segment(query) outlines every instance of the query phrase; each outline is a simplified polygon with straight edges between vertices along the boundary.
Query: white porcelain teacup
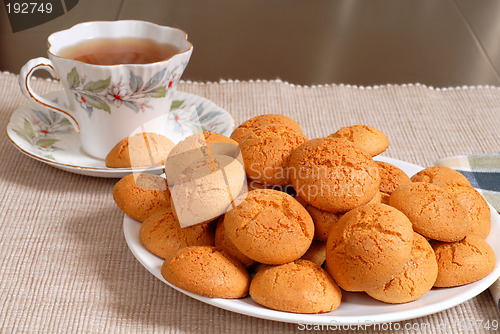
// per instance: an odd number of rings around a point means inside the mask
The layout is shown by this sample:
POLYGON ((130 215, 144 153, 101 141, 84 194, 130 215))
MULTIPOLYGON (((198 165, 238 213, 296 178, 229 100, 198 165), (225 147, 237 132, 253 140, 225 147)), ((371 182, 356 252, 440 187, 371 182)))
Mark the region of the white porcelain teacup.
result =
POLYGON ((125 20, 121 21, 97 21, 78 24, 69 29, 54 33, 48 37, 48 59, 42 57, 29 60, 20 71, 19 82, 22 91, 26 97, 67 117, 80 134, 81 147, 89 154, 95 157, 104 159, 108 153, 120 140, 140 132, 154 132, 167 136, 167 117, 170 110, 174 92, 182 74, 189 61, 193 48, 184 31, 143 21, 125 20), (144 64, 95 65, 63 56, 65 50, 88 40, 101 38, 112 39, 137 38, 153 40, 158 43, 173 45, 179 50, 170 58, 144 64), (59 79, 71 105, 69 109, 45 98, 34 92, 30 84, 30 78, 35 71, 41 69, 47 70, 53 77, 59 79))

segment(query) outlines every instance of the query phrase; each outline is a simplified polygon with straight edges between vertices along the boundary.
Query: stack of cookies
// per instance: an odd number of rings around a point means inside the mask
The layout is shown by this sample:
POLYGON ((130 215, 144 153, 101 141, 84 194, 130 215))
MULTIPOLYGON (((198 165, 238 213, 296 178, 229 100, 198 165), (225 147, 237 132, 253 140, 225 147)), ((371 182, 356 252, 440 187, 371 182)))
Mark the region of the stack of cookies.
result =
POLYGON ((445 167, 428 168, 410 177, 394 165, 372 159, 389 148, 389 140, 380 130, 364 125, 347 126, 324 138, 308 139, 294 120, 282 115, 267 114, 252 118, 236 128, 230 137, 206 133, 189 137, 171 150, 184 152, 166 164, 166 178, 142 174, 129 175, 118 182, 113 191, 115 202, 128 215, 141 222, 140 240, 147 249, 165 260, 161 272, 167 281, 185 290, 205 296, 219 298, 240 298, 249 295, 255 302, 275 310, 298 313, 324 313, 336 309, 341 303, 342 291, 365 293, 377 300, 388 303, 407 303, 420 298, 434 287, 451 287, 471 283, 484 277, 494 269, 496 260, 492 248, 484 241, 491 227, 489 205, 461 174, 445 167), (178 192, 179 186, 194 177, 198 182, 178 192), (212 174, 223 174, 222 182, 212 174))

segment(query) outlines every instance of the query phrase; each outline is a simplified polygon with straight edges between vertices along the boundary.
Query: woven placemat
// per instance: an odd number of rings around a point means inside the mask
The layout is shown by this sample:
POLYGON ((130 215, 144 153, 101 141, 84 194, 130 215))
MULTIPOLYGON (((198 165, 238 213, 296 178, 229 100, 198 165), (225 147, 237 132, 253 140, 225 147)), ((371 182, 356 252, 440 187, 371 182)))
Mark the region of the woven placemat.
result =
MULTIPOLYGON (((142 267, 128 249, 123 236, 123 215, 113 202, 111 191, 116 180, 90 177, 64 172, 25 156, 14 147, 2 131, 0 145, 2 154, 0 192, 0 333, 36 332, 100 332, 223 333, 268 333, 303 332, 297 325, 258 319, 212 307, 188 297, 163 284, 142 267)), ((262 113, 281 113, 296 119, 310 138, 328 135, 342 126, 358 123, 368 124, 380 129, 388 135, 391 145, 384 155, 428 167, 440 158, 453 155, 495 152, 499 148, 500 110, 500 89, 493 87, 475 87, 451 89, 435 89, 421 85, 380 86, 368 88, 340 85, 305 87, 277 81, 224 81, 212 83, 181 82, 180 90, 204 96, 232 113, 237 123, 262 113)), ((475 298, 443 312, 381 328, 366 327, 368 333, 400 333, 412 328, 421 333, 473 333, 488 332, 484 324, 499 319, 500 313, 489 292, 485 291, 475 298)), ((18 90, 16 74, 0 73, 0 126, 5 129, 13 110, 27 102, 18 90)), ((56 81, 37 79, 32 82, 36 90, 43 94, 60 87, 56 81)), ((356 327, 345 332, 356 332, 356 327)))

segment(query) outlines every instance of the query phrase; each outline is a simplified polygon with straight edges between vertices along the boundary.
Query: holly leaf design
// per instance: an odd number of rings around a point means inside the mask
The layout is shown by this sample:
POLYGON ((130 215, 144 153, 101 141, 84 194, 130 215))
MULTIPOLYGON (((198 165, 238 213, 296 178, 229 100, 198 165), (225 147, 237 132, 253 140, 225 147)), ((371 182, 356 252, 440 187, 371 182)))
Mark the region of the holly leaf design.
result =
POLYGON ((36 137, 36 133, 31 123, 28 119, 24 118, 24 131, 30 139, 32 139, 36 137))
POLYGON ((142 78, 136 75, 131 71, 130 72, 130 78, 129 85, 132 92, 137 92, 142 87, 143 83, 143 82, 142 78))
POLYGON ((38 146, 45 147, 49 147, 53 145, 57 142, 59 141, 59 139, 49 138, 40 138, 42 139, 38 139, 35 144, 38 146))
POLYGON ((135 111, 135 112, 139 112, 140 108, 140 107, 139 103, 132 101, 123 101, 124 104, 129 108, 135 111))
POLYGON ((174 110, 179 108, 184 104, 185 100, 175 100, 172 102, 171 109, 172 110, 174 110))
POLYGON ((76 69, 76 67, 75 66, 67 76, 68 86, 69 84, 70 88, 74 88, 80 85, 80 78, 78 73, 76 69))
POLYGON ((31 143, 31 141, 20 131, 16 129, 12 129, 20 138, 29 143, 31 143))
POLYGON ((158 98, 165 97, 166 95, 166 87, 164 86, 160 87, 158 87, 151 91, 150 96, 154 98, 158 98))
POLYGON ((71 122, 66 118, 64 118, 59 121, 60 126, 70 126, 71 124, 71 122))
POLYGON ((82 94, 83 97, 88 105, 94 108, 100 109, 105 111, 109 113, 111 113, 110 107, 109 106, 105 101, 100 98, 99 97, 86 94, 82 94))
POLYGON ((144 89, 145 90, 147 91, 157 86, 161 81, 166 71, 166 68, 164 68, 164 69, 160 71, 153 75, 146 85, 144 89))
POLYGON ((31 110, 38 118, 39 119, 46 124, 50 125, 52 123, 51 121, 44 112, 43 112, 39 110, 33 109, 31 110))
POLYGON ((200 122, 207 123, 217 117, 221 115, 222 113, 220 112, 215 111, 211 112, 199 117, 200 121, 200 122))
POLYGON ((108 77, 108 78, 104 80, 100 80, 87 83, 83 88, 86 91, 94 93, 98 93, 101 92, 107 88, 110 84, 111 77, 108 77))

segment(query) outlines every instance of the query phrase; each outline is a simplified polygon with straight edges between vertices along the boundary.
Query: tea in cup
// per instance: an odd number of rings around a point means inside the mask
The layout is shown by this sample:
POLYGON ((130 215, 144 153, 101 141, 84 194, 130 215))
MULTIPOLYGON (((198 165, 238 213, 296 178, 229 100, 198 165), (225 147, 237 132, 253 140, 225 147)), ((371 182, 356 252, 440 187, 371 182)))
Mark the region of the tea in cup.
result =
POLYGON ((120 21, 97 21, 78 24, 69 29, 51 34, 48 38, 48 59, 42 57, 33 59, 27 62, 20 71, 19 82, 22 91, 26 97, 50 109, 66 116, 79 133, 82 147, 88 154, 101 159, 105 159, 110 150, 122 139, 143 132, 156 133, 168 137, 167 126, 167 119, 178 82, 191 57, 193 46, 187 39, 187 34, 180 29, 158 25, 145 21, 124 20, 120 21), (30 77, 39 69, 47 70, 53 77, 60 80, 70 104, 69 108, 45 98, 34 92, 30 84, 30 77))

